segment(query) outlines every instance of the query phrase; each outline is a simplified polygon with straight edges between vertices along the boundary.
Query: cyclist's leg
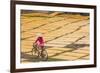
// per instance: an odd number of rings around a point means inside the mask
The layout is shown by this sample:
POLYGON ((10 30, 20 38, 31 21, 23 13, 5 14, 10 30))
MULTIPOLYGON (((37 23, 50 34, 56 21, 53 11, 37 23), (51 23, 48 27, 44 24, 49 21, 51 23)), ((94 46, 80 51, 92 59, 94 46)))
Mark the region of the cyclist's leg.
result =
POLYGON ((44 48, 40 46, 39 47, 39 57, 40 59, 43 58, 43 54, 44 48))
POLYGON ((42 58, 43 58, 45 54, 44 55, 45 49, 42 45, 41 50, 41 54, 42 58))
POLYGON ((38 46, 37 45, 38 57, 41 58, 41 48, 38 46))
POLYGON ((45 50, 43 46, 41 48, 41 55, 42 55, 44 50, 45 50))
POLYGON ((33 44, 32 52, 32 56, 33 54, 36 55, 37 55, 37 45, 35 44, 33 44))

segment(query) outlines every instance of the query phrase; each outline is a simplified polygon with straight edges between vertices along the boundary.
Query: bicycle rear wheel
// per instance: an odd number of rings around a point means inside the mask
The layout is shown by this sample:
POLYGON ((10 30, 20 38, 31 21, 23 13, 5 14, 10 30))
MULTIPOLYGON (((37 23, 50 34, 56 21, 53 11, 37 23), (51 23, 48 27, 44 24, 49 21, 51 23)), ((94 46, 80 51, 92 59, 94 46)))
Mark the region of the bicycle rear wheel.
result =
POLYGON ((32 56, 38 57, 38 50, 36 45, 33 45, 32 52, 32 56))

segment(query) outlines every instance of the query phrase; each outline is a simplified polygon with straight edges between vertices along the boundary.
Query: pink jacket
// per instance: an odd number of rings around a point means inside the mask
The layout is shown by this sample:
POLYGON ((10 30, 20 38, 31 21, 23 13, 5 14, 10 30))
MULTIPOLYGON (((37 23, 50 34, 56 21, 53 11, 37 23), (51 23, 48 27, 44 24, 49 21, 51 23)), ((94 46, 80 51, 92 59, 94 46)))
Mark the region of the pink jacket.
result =
POLYGON ((41 46, 39 47, 44 47, 44 41, 43 37, 38 37, 36 41, 35 40, 36 45, 41 46))

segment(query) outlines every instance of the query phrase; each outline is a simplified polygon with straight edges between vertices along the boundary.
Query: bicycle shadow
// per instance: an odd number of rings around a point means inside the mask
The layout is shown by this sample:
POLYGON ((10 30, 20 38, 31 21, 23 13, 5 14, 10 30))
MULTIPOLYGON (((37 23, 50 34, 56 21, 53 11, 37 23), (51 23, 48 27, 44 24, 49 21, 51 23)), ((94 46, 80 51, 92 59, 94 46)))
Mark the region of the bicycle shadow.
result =
POLYGON ((21 53, 21 62, 38 62, 40 60, 37 59, 35 55, 32 55, 28 53, 22 52, 21 53))

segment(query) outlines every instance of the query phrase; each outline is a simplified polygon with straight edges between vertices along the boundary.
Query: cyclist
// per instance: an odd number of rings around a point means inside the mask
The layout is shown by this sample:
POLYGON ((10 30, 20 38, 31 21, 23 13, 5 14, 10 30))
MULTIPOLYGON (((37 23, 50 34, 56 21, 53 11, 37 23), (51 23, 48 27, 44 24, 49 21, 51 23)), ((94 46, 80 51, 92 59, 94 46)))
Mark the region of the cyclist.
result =
MULTIPOLYGON (((39 48, 37 49, 39 52, 39 56, 40 54, 41 55, 44 49, 44 39, 41 33, 38 33, 37 35, 37 39, 35 41, 34 45, 39 48)), ((40 56, 40 57, 41 57, 42 56, 40 56)))

